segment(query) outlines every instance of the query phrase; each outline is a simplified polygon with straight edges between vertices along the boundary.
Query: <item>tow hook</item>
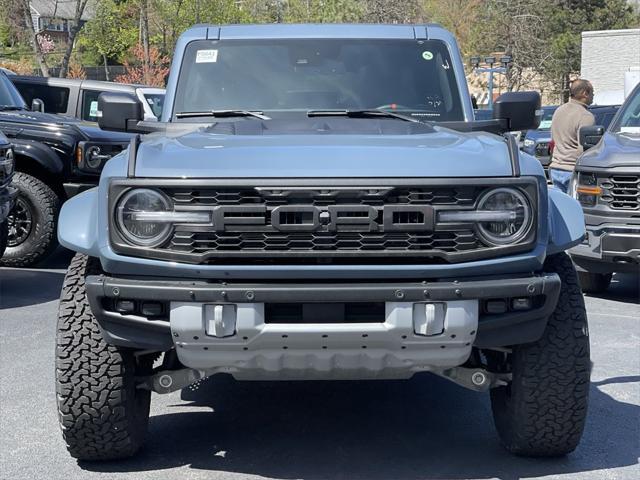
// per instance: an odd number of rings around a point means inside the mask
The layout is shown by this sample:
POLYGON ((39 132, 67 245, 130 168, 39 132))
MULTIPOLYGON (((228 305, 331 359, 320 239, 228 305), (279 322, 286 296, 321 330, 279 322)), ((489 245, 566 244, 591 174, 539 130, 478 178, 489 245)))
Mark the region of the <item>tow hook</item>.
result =
POLYGON ((506 386, 512 379, 512 374, 508 373, 495 373, 479 368, 454 367, 449 369, 435 370, 432 372, 468 389, 476 391, 485 391, 500 386, 506 386))
POLYGON ((170 393, 189 386, 196 382, 205 378, 210 375, 204 371, 192 369, 183 369, 179 370, 167 370, 158 372, 150 376, 144 378, 136 387, 140 389, 150 390, 162 394, 170 393))

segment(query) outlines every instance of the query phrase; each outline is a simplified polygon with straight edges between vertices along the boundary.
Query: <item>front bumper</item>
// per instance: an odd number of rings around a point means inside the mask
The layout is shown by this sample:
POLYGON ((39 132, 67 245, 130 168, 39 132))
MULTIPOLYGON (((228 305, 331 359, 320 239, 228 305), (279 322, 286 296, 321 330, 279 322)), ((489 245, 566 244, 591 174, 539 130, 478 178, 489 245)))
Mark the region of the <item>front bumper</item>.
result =
POLYGON ((514 277, 483 278, 466 281, 401 283, 367 283, 229 284, 200 281, 152 280, 98 276, 87 276, 86 285, 91 307, 109 343, 137 349, 164 351, 175 345, 179 360, 187 367, 225 372, 244 379, 277 378, 408 378, 416 372, 460 365, 466 361, 473 347, 499 347, 535 341, 542 335, 548 318, 556 305, 560 289, 560 279, 555 273, 514 277), (274 323, 266 321, 265 304, 333 304, 341 302, 384 302, 384 318, 371 323, 336 323, 320 321, 313 323, 274 323), (416 334, 414 307, 428 303, 446 305, 442 331, 430 336, 416 334), (212 336, 207 328, 207 306, 232 304, 237 317, 230 335, 223 338, 212 336), (149 319, 140 313, 122 314, 115 307, 118 300, 133 301, 137 306, 146 302, 163 302, 164 314, 149 319), (531 308, 525 311, 510 310, 497 314, 485 313, 487 299, 504 299, 509 306, 511 299, 530 299, 531 308))
POLYGON ((595 273, 627 272, 632 273, 640 271, 640 224, 630 224, 604 223, 597 225, 587 225, 585 238, 582 243, 572 248, 570 254, 578 269, 595 273))

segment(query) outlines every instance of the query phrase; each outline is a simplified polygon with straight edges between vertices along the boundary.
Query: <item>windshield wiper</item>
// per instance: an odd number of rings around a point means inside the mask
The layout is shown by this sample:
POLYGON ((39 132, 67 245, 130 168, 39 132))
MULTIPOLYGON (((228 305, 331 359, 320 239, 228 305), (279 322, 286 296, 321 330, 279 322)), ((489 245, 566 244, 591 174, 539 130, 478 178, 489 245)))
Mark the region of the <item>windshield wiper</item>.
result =
POLYGON ((209 111, 180 112, 175 114, 176 118, 210 117, 220 118, 239 117, 254 117, 263 120, 270 120, 270 117, 264 115, 262 111, 236 110, 207 110, 209 111))
POLYGON ((0 105, 0 111, 8 111, 23 110, 27 110, 23 107, 19 106, 3 105, 0 105))
POLYGON ((412 117, 397 113, 379 109, 338 110, 333 110, 309 110, 307 113, 308 117, 335 116, 345 116, 349 118, 354 118, 381 117, 396 118, 405 121, 417 123, 421 123, 420 121, 412 117))

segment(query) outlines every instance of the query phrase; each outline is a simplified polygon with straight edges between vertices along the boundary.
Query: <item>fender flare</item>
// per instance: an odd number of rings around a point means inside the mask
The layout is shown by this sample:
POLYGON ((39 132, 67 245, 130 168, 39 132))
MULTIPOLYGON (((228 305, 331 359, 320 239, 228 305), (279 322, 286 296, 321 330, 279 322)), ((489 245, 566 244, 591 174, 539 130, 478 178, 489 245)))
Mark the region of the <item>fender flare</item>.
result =
POLYGON ((547 249, 547 254, 555 254, 568 249, 582 242, 586 233, 584 215, 582 208, 578 201, 559 190, 555 188, 548 188, 549 210, 549 241, 547 249))
POLYGON ((63 246, 73 251, 95 257, 99 257, 98 228, 98 186, 79 194, 66 201, 63 205, 58 220, 58 229, 57 234, 59 243, 63 246))
MULTIPOLYGON (((44 168, 48 172, 52 174, 58 175, 62 173, 64 169, 64 163, 57 153, 47 146, 39 142, 12 138, 11 141, 15 155, 28 157, 44 168)), ((19 169, 20 164, 18 160, 15 167, 19 169)))

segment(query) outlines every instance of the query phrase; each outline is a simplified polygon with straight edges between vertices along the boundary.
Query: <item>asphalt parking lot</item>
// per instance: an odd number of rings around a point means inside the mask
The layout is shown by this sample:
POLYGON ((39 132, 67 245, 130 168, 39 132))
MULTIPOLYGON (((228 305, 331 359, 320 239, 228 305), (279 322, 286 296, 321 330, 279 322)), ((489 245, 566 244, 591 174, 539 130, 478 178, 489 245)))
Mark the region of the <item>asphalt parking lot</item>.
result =
POLYGON ((209 379, 199 389, 154 396, 147 446, 135 460, 105 463, 78 463, 67 455, 57 423, 54 388, 54 338, 58 296, 70 253, 60 250, 38 269, 0 269, 0 479, 234 479, 257 478, 308 479, 491 479, 551 478, 572 479, 640 479, 640 327, 639 280, 637 276, 616 276, 607 295, 586 297, 590 324, 593 367, 589 416, 583 441, 577 451, 563 459, 525 459, 513 457, 501 449, 494 431, 487 394, 474 393, 430 375, 420 375, 407 382, 240 383, 226 378, 209 379))

